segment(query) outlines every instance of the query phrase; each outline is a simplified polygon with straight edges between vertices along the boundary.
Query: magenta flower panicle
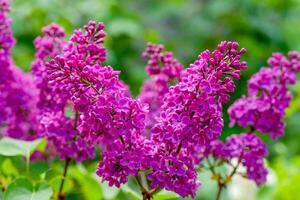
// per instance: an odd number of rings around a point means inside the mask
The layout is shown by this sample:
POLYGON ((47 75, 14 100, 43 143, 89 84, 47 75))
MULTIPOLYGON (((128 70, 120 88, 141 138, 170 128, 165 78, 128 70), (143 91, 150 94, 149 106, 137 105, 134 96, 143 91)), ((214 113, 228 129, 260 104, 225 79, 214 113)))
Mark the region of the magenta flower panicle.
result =
POLYGON ((84 136, 77 130, 78 125, 81 121, 81 114, 76 111, 74 115, 70 117, 65 114, 68 110, 73 110, 69 97, 65 92, 66 90, 60 84, 52 84, 49 72, 49 66, 52 67, 51 64, 52 60, 60 56, 64 53, 64 48, 67 48, 67 43, 64 39, 65 34, 62 28, 55 24, 51 24, 44 28, 43 27, 44 37, 39 37, 35 40, 35 44, 37 51, 35 60, 32 65, 32 71, 35 77, 36 84, 40 92, 39 97, 39 106, 40 110, 39 117, 40 123, 39 130, 39 134, 48 139, 50 146, 49 148, 54 145, 59 155, 63 159, 75 159, 79 162, 88 158, 93 158, 95 154, 95 150, 93 145, 85 142, 83 139, 84 136))
POLYGON ((150 77, 150 79, 145 81, 142 86, 141 91, 138 98, 141 102, 149 105, 149 112, 146 117, 146 127, 143 133, 147 136, 150 136, 150 130, 156 122, 156 118, 160 115, 161 107, 165 94, 169 91, 169 87, 173 84, 179 82, 181 73, 183 70, 183 65, 178 62, 173 56, 172 52, 163 52, 163 45, 156 45, 148 42, 146 49, 143 54, 143 58, 148 60, 146 70, 150 77))
MULTIPOLYGON (((232 169, 225 177, 220 175, 219 183, 226 184, 234 175, 238 174, 249 179, 254 181, 259 186, 265 183, 267 176, 268 172, 265 166, 264 161, 268 154, 267 145, 259 138, 253 133, 243 133, 245 134, 232 135, 226 139, 225 143, 219 140, 212 141, 212 142, 203 148, 199 158, 202 160, 214 158, 215 163, 219 163, 228 164, 232 169), (239 171, 240 167, 238 166, 242 166, 245 168, 246 172, 239 171)), ((214 167, 213 165, 208 167, 214 167)))
POLYGON ((49 110, 62 111, 64 108, 66 103, 66 99, 63 95, 59 95, 62 93, 60 87, 52 87, 49 82, 46 67, 46 63, 53 58, 58 55, 62 53, 63 48, 66 44, 64 39, 65 33, 63 28, 53 23, 41 29, 45 36, 41 37, 37 37, 34 42, 36 50, 35 59, 32 63, 31 69, 34 76, 35 81, 36 85, 39 90, 39 101, 38 105, 41 110, 41 115, 43 115, 42 111, 43 112, 48 112, 49 110))
POLYGON ((251 180, 255 181, 258 186, 265 183, 268 172, 264 164, 264 159, 268 154, 267 146, 253 133, 248 133, 246 134, 234 135, 227 138, 224 148, 224 159, 230 161, 234 158, 238 160, 246 169, 246 177, 251 180))
POLYGON ((211 53, 207 50, 200 54, 197 60, 187 69, 183 71, 179 82, 175 85, 170 87, 164 98, 160 115, 151 131, 151 139, 161 145, 158 152, 155 156, 156 160, 151 163, 150 167, 152 171, 149 175, 149 179, 152 180, 152 187, 158 187, 177 192, 184 197, 190 195, 195 196, 196 190, 199 185, 195 169, 196 164, 199 162, 197 156, 202 146, 208 145, 210 141, 219 138, 223 127, 222 108, 222 103, 229 100, 228 92, 234 92, 234 86, 233 79, 238 79, 240 75, 240 70, 247 68, 246 62, 240 62, 240 56, 246 52, 245 49, 238 50, 239 45, 235 42, 223 42, 219 44, 217 49, 211 53))
POLYGON ((0 136, 10 136, 19 139, 28 140, 37 139, 36 130, 36 126, 37 122, 35 116, 36 112, 37 92, 30 75, 23 73, 13 62, 11 56, 11 50, 15 43, 15 40, 12 34, 11 27, 11 19, 7 16, 7 12, 9 12, 9 2, 6 0, 0 0, 0 72, 1 70, 0 82, 0 136))
POLYGON ((240 70, 246 68, 246 63, 240 61, 240 56, 245 53, 245 49, 238 50, 239 45, 235 42, 223 42, 218 45, 218 49, 211 53, 207 50, 200 54, 198 58, 189 68, 184 71, 180 82, 171 88, 164 98, 164 102, 161 108, 161 114, 157 124, 152 129, 153 140, 162 141, 177 146, 182 143, 184 147, 204 144, 219 137, 223 126, 221 103, 229 100, 228 92, 234 92, 234 86, 233 79, 239 78, 240 70))
MULTIPOLYGON (((87 149, 88 147, 100 144, 109 151, 108 146, 114 144, 121 136, 126 141, 130 138, 132 133, 140 134, 144 127, 144 121, 147 110, 147 107, 129 96, 127 88, 119 79, 119 72, 114 70, 112 67, 103 65, 106 59, 106 50, 103 46, 103 42, 105 36, 103 23, 96 23, 91 21, 88 26, 84 26, 84 31, 80 30, 76 30, 71 37, 70 41, 63 48, 62 53, 46 63, 46 71, 48 83, 62 99, 66 99, 65 110, 70 104, 72 109, 79 117, 72 118, 74 127, 76 131, 71 131, 70 127, 66 127, 66 135, 63 137, 70 137, 75 139, 74 144, 77 145, 76 140, 81 140, 81 149, 87 149)), ((94 154, 86 153, 88 157, 94 154)))
POLYGON ((272 139, 276 139, 284 134, 284 129, 285 125, 284 121, 285 109, 289 106, 292 96, 288 89, 288 86, 296 83, 296 73, 300 71, 300 54, 296 52, 290 52, 288 58, 279 53, 274 53, 268 61, 270 67, 264 67, 257 73, 252 76, 248 82, 248 95, 237 100, 228 110, 231 122, 230 125, 238 124, 243 127, 251 126, 255 130, 264 134, 271 134, 272 139))

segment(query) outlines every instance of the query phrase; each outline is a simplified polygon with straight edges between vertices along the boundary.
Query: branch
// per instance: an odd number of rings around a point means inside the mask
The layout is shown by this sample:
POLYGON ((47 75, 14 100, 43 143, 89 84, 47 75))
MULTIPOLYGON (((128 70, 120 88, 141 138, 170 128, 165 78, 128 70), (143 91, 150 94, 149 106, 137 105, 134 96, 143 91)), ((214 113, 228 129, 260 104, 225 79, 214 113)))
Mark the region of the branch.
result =
POLYGON ((94 90, 99 96, 102 95, 103 91, 104 90, 100 91, 98 90, 93 83, 82 77, 81 76, 80 81, 88 86, 94 90))
POLYGON ((225 186, 224 184, 219 182, 218 185, 218 190, 216 198, 216 200, 220 200, 221 196, 222 190, 225 186))
POLYGON ((58 196, 58 200, 63 200, 65 199, 65 195, 63 193, 63 189, 66 176, 69 164, 71 160, 70 158, 66 158, 65 161, 64 170, 61 183, 59 189, 58 196))
POLYGON ((238 161, 237 165, 233 168, 233 170, 229 176, 230 179, 234 176, 237 171, 238 168, 241 162, 241 157, 238 161))
POLYGON ((176 150, 176 152, 178 155, 182 147, 183 140, 180 140, 180 144, 179 142, 178 146, 176 150))
MULTIPOLYGON (((58 196, 58 200, 63 200, 65 199, 65 195, 63 194, 63 190, 64 184, 66 177, 69 165, 71 161, 71 158, 66 158, 65 161, 64 169, 62 178, 59 189, 58 196)), ((79 112, 77 111, 75 112, 74 125, 74 130, 77 131, 79 115, 79 112)))

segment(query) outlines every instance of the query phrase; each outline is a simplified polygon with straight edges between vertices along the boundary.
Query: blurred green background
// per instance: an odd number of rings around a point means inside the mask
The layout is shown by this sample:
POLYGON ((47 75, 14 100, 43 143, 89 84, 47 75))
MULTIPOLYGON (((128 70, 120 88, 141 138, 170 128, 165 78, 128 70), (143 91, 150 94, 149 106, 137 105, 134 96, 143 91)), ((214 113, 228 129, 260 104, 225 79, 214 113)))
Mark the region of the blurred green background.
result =
MULTIPOLYGON (((106 25, 107 38, 105 44, 108 50, 108 59, 107 64, 122 71, 121 77, 131 88, 133 95, 137 95, 143 80, 147 78, 144 68, 146 62, 142 60, 141 55, 148 41, 164 44, 167 50, 173 51, 176 57, 186 66, 195 60, 200 52, 206 49, 213 49, 220 40, 234 40, 239 42, 241 46, 246 48, 248 52, 244 59, 249 63, 249 69, 243 73, 241 80, 237 82, 237 89, 232 98, 233 100, 246 92, 246 84, 250 75, 258 71, 261 66, 265 66, 267 58, 275 51, 286 53, 290 50, 300 50, 300 0, 181 0, 101 0, 12 0, 12 10, 10 14, 13 20, 13 33, 17 40, 13 53, 14 60, 24 71, 29 71, 34 55, 33 39, 40 34, 41 28, 51 22, 55 22, 63 26, 69 36, 73 30, 81 27, 90 20, 103 21, 106 25)), ((277 181, 273 185, 265 186, 259 191, 260 199, 296 199, 300 189, 300 131, 299 127, 300 117, 300 84, 291 88, 295 97, 290 108, 287 112, 287 122, 286 135, 277 141, 271 141, 268 136, 262 138, 269 144, 270 154, 268 163, 272 169, 277 181)), ((237 127, 230 130, 227 126, 229 117, 225 116, 225 126, 223 138, 232 133, 239 133, 244 131, 237 127)), ((207 193, 209 199, 209 189, 199 190, 199 194, 207 193)))

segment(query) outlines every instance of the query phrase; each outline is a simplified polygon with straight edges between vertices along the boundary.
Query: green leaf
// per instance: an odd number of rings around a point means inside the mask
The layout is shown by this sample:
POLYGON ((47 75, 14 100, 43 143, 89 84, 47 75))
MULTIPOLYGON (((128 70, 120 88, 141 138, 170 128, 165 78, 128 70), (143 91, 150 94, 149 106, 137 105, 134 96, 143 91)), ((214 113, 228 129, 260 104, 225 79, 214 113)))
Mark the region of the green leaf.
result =
POLYGON ((142 199, 142 196, 136 192, 136 191, 132 189, 126 184, 122 186, 121 185, 121 190, 128 195, 130 195, 134 200, 138 200, 142 199))
POLYGON ((19 173, 16 167, 15 167, 10 159, 5 159, 2 164, 1 167, 2 170, 4 174, 9 176, 10 175, 15 176, 19 175, 19 173))
POLYGON ((175 193, 164 190, 162 190, 162 191, 156 194, 153 199, 156 200, 166 200, 177 199, 179 196, 175 193))
POLYGON ((40 182, 35 185, 32 184, 31 181, 26 178, 22 177, 15 179, 8 187, 4 194, 4 200, 49 200, 52 195, 53 192, 46 182, 40 182))
POLYGON ((40 139, 41 141, 40 142, 34 150, 37 150, 41 152, 45 152, 44 151, 47 145, 47 140, 45 139, 40 139))
POLYGON ((44 145, 45 147, 45 143, 43 139, 39 139, 32 141, 27 141, 19 140, 7 137, 4 137, 4 138, 0 140, 0 155, 9 156, 18 156, 20 155, 25 157, 29 157, 33 152, 35 150, 36 150, 38 146, 41 150, 44 145), (42 147, 40 146, 38 145, 42 145, 42 147))
POLYGON ((98 200, 103 199, 102 196, 102 191, 100 185, 94 177, 89 173, 87 171, 82 164, 78 164, 77 166, 71 168, 69 172, 68 176, 73 178, 77 181, 80 186, 81 187, 79 187, 82 192, 85 199, 90 200, 98 200))
POLYGON ((102 192, 103 191, 104 191, 103 193, 103 197, 106 199, 111 199, 115 198, 118 194, 119 192, 118 188, 114 187, 109 187, 109 185, 105 182, 101 183, 102 192))

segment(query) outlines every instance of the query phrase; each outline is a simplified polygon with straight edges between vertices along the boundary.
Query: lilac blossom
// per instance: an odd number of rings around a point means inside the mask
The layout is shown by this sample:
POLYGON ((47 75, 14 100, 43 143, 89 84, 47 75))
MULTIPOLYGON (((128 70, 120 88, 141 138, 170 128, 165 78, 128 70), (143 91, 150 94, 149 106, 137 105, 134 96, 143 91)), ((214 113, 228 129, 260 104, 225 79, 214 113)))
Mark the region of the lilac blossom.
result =
POLYGON ((255 134, 251 133, 246 134, 234 135, 227 138, 224 148, 224 158, 230 162, 235 157, 242 165, 246 167, 246 173, 248 178, 255 181, 258 186, 266 182, 267 170, 264 164, 264 159, 268 154, 267 147, 255 134))
POLYGON ((0 0, 0 68, 1 72, 0 81, 0 120, 0 135, 13 137, 18 139, 31 140, 37 138, 36 131, 37 122, 35 116, 37 109, 36 105, 37 101, 37 91, 30 75, 24 73, 13 63, 10 52, 15 42, 11 30, 11 19, 6 15, 9 10, 9 3, 5 0, 0 0))
MULTIPOLYGON (((240 62, 240 55, 246 52, 244 49, 237 51, 238 44, 230 42, 223 42, 218 46, 218 50, 213 51, 211 60, 209 50, 199 55, 199 60, 184 72, 183 79, 176 85, 171 87, 166 94, 164 98, 164 102, 161 107, 162 111, 157 123, 152 130, 150 140, 145 137, 142 134, 145 111, 131 112, 129 113, 141 113, 136 121, 141 121, 138 126, 129 126, 121 132, 118 123, 118 129, 110 128, 110 141, 115 141, 111 143, 106 143, 106 149, 103 154, 103 161, 99 163, 97 174, 112 185, 119 187, 121 184, 127 182, 128 175, 137 176, 140 170, 152 169, 148 177, 151 182, 151 189, 162 188, 176 192, 182 196, 195 196, 197 188, 200 184, 197 179, 197 174, 195 170, 195 162, 193 145, 204 145, 206 141, 211 141, 214 137, 218 137, 222 128, 221 103, 228 100, 226 93, 234 90, 233 80, 229 77, 239 78, 240 70, 246 68, 246 62, 240 62), (213 131, 205 127, 200 127, 195 124, 201 122, 203 113, 202 108, 207 108, 206 112, 210 110, 207 117, 216 128, 215 122, 212 116, 216 116, 219 121, 220 125, 213 131), (208 140, 197 136, 197 129, 200 129, 203 136, 211 132, 216 134, 208 140), (195 131, 195 137, 185 137, 184 134, 189 134, 189 131, 195 131), (203 95, 211 89, 210 95, 203 95), (229 76, 222 80, 223 74, 229 76), (160 127, 164 127, 164 131, 161 131, 160 127), (164 122, 170 120, 169 124, 164 122), (183 95, 188 100, 184 100, 183 95)), ((114 99, 110 101, 105 101, 106 90, 102 89, 94 105, 101 104, 100 111, 96 117, 89 115, 89 123, 82 127, 88 129, 88 125, 99 129, 100 123, 100 130, 104 130, 100 122, 95 121, 98 126, 93 125, 93 120, 101 120, 105 119, 105 125, 113 124, 109 108, 111 103, 115 106, 114 110, 121 106, 114 99)), ((148 68, 149 73, 155 75, 159 74, 159 68, 152 63, 156 62, 148 61, 152 64, 148 68)), ((161 51, 161 47, 157 46, 157 52, 161 51)), ((126 105, 125 100, 121 105, 126 105)), ((133 119, 129 117, 129 121, 133 119)), ((104 135, 105 131, 101 131, 104 135)))
POLYGON ((151 127, 156 123, 156 117, 158 117, 160 113, 160 109, 163 102, 163 98, 165 94, 169 91, 169 87, 180 79, 180 76, 183 69, 183 65, 178 62, 173 56, 172 52, 163 52, 163 46, 150 43, 148 43, 146 49, 143 54, 143 58, 148 60, 146 70, 150 77, 151 78, 143 83, 139 97, 138 97, 141 102, 149 105, 149 112, 146 118, 146 124, 145 135, 149 136, 151 127))
POLYGON ((120 183, 121 184, 127 183, 129 175, 134 176, 138 176, 140 171, 148 169, 149 164, 151 156, 154 155, 157 150, 157 145, 151 141, 145 138, 140 134, 132 133, 130 137, 124 137, 124 140, 115 140, 114 143, 107 145, 106 151, 102 154, 103 160, 99 164, 96 173, 106 181, 108 181, 109 185, 112 186, 120 187, 120 183))
POLYGON ((39 100, 38 105, 42 112, 49 110, 56 111, 62 111, 66 103, 66 98, 64 98, 64 95, 58 95, 62 93, 59 87, 51 87, 47 75, 46 67, 46 63, 52 58, 60 54, 65 44, 64 38, 65 34, 63 29, 56 24, 51 24, 43 28, 44 37, 37 37, 34 42, 36 50, 35 58, 37 58, 33 61, 31 70, 34 77, 36 86, 39 90, 39 100))
POLYGON ((38 37, 35 41, 35 46, 37 50, 36 55, 36 59, 32 64, 32 71, 35 77, 35 81, 39 91, 39 101, 38 105, 40 110, 38 117, 40 121, 39 126, 39 134, 42 136, 47 138, 49 142, 48 148, 51 149, 53 145, 61 158, 62 159, 76 159, 78 162, 95 156, 95 149, 93 145, 85 142, 83 139, 83 135, 77 129, 81 119, 80 120, 81 113, 75 112, 71 117, 66 114, 73 111, 73 107, 61 86, 51 84, 50 81, 47 69, 47 65, 50 60, 59 55, 62 54, 64 48, 67 44, 64 40, 65 33, 62 28, 55 24, 51 24, 44 28, 43 27, 44 37, 38 37))
POLYGON ((153 171, 147 176, 151 183, 150 187, 154 189, 157 188, 163 188, 170 191, 173 191, 184 197, 190 196, 194 198, 197 190, 200 185, 197 177, 197 173, 195 169, 195 163, 193 159, 187 150, 183 149, 179 152, 168 149, 163 145, 161 145, 155 154, 151 157, 149 165, 153 171))
POLYGON ((114 70, 109 66, 101 66, 106 58, 106 51, 102 45, 105 34, 103 30, 104 26, 102 23, 97 24, 91 21, 88 26, 85 26, 85 33, 79 30, 74 32, 73 36, 71 36, 71 40, 64 50, 63 54, 56 57, 47 64, 48 76, 52 85, 62 88, 62 92, 67 95, 69 100, 74 104, 74 109, 82 114, 82 122, 77 126, 81 133, 85 135, 86 140, 97 143, 104 142, 112 142, 121 135, 127 134, 127 130, 134 129, 142 129, 145 123, 141 122, 145 117, 145 106, 139 104, 139 102, 128 96, 127 89, 119 79, 119 72, 114 70))
POLYGON ((152 187, 156 186, 170 190, 175 191, 183 196, 195 196, 196 189, 199 184, 196 175, 195 166, 197 159, 195 154, 201 146, 204 146, 213 140, 219 138, 223 127, 222 108, 222 103, 228 101, 229 97, 227 93, 234 91, 234 86, 233 79, 238 79, 240 75, 240 70, 247 67, 246 62, 240 62, 240 55, 245 54, 245 49, 238 50, 239 45, 235 42, 223 42, 219 44, 217 49, 211 53, 207 50, 200 54, 197 60, 187 69, 183 72, 180 82, 174 86, 171 86, 168 93, 164 96, 164 102, 161 107, 161 114, 151 131, 152 137, 150 138, 158 143, 163 143, 163 147, 156 156, 156 159, 150 164, 153 171, 149 174, 149 178, 153 181, 152 187), (174 174, 174 178, 169 181, 170 175, 174 174), (176 169, 181 173, 176 173, 171 170, 176 169))
POLYGON ((9 12, 9 4, 7 0, 1 0, 0 3, 0 68, 1 72, 0 81, 0 87, 1 91, 0 96, 0 110, 1 114, 0 121, 1 125, 6 120, 8 116, 7 117, 6 98, 7 92, 2 91, 6 91, 6 87, 13 78, 12 71, 11 73, 10 67, 11 63, 10 52, 11 48, 14 46, 15 40, 13 37, 10 27, 11 25, 11 20, 7 15, 8 10, 9 12))
MULTIPOLYGON (((219 140, 213 141, 204 148, 201 154, 201 159, 209 159, 214 158, 215 162, 220 161, 224 161, 220 163, 226 163, 234 169, 226 176, 231 178, 237 173, 239 173, 251 180, 255 181, 258 186, 265 183, 268 172, 264 164, 264 160, 268 154, 267 145, 259 138, 253 133, 243 133, 245 134, 232 135, 227 138, 225 143, 219 140), (246 169, 246 174, 243 174, 244 172, 235 171, 239 165, 243 165, 246 169)), ((225 182, 224 177, 220 181, 225 182)))
POLYGON ((40 36, 35 39, 34 44, 36 49, 35 58, 31 66, 31 70, 34 77, 34 81, 39 93, 38 105, 39 111, 36 117, 40 122, 38 124, 38 134, 42 137, 46 137, 48 142, 46 153, 35 155, 37 159, 44 157, 47 159, 52 158, 56 155, 59 154, 61 158, 74 156, 75 152, 70 152, 69 143, 66 141, 72 137, 67 138, 65 134, 70 132, 69 127, 73 120, 62 115, 65 109, 67 102, 63 95, 59 95, 60 88, 55 88, 50 86, 47 76, 46 64, 49 60, 62 52, 62 49, 65 44, 64 38, 65 34, 63 29, 56 24, 53 23, 43 28, 41 32, 45 33, 43 37, 40 36), (57 126, 57 130, 53 129, 57 126), (63 119, 67 120, 64 123, 63 119), (58 125, 64 125, 59 127, 58 125))
POLYGON ((245 53, 245 49, 238 50, 239 45, 234 42, 223 42, 219 44, 218 49, 211 53, 207 50, 200 54, 198 58, 183 74, 180 82, 174 86, 170 87, 169 91, 165 96, 161 114, 157 124, 152 128, 153 140, 161 141, 171 145, 179 146, 180 142, 185 147, 192 145, 199 145, 204 144, 219 137, 223 126, 222 111, 221 103, 229 100, 228 92, 234 92, 234 86, 233 79, 239 78, 240 70, 246 68, 246 62, 240 62, 240 55, 245 53), (225 74, 225 78, 221 77, 225 74))
POLYGON ((79 119, 76 119, 77 115, 72 118, 66 117, 64 113, 60 112, 52 112, 46 113, 46 111, 41 119, 39 131, 46 137, 51 144, 48 148, 52 149, 52 146, 55 146, 56 150, 59 154, 61 159, 66 159, 66 158, 70 159, 72 158, 78 161, 86 160, 88 158, 93 158, 95 155, 95 150, 93 145, 86 143, 76 128, 74 128, 74 123, 79 119))
POLYGON ((237 123, 239 125, 243 127, 249 126, 254 129, 264 134, 270 134, 273 139, 276 139, 284 134, 284 129, 285 125, 284 121, 285 109, 289 106, 292 96, 288 90, 288 86, 296 83, 296 73, 300 71, 300 54, 296 52, 290 52, 287 58, 279 53, 274 53, 272 57, 268 60, 269 68, 264 67, 257 73, 251 77, 248 83, 248 95, 237 100, 228 110, 232 126, 237 123))
MULTIPOLYGON (((76 139, 81 138, 86 147, 101 144, 107 152, 103 155, 111 153, 109 145, 116 143, 121 137, 126 141, 130 138, 132 133, 139 134, 144 127, 144 121, 147 110, 147 106, 139 103, 139 101, 132 99, 128 94, 127 87, 119 79, 119 72, 114 70, 112 67, 103 65, 106 59, 106 50, 102 45, 105 36, 103 23, 96 23, 92 21, 88 25, 84 27, 85 31, 79 30, 75 31, 70 40, 64 48, 61 54, 50 60, 46 65, 47 77, 51 87, 62 89, 56 93, 62 96, 72 105, 72 110, 78 114, 76 129, 77 130, 76 139)), ((69 131, 68 135, 73 134, 69 131)), ((105 174, 101 176, 105 178, 105 174)))
MULTIPOLYGON (((255 181, 258 186, 266 182, 266 177, 268 172, 264 164, 264 158, 268 155, 267 146, 254 133, 259 132, 266 134, 270 134, 273 140, 284 134, 284 120, 285 110, 288 106, 292 98, 291 94, 288 89, 288 86, 296 83, 296 73, 300 71, 300 55, 296 52, 290 52, 287 58, 279 53, 274 53, 268 61, 269 68, 265 67, 251 77, 248 83, 248 96, 243 96, 234 103, 228 110, 232 126, 236 123, 243 127, 249 126, 251 133, 230 136, 225 143, 217 139, 202 148, 200 155, 200 160, 207 159, 208 164, 212 167, 209 160, 211 155, 215 160, 224 161, 234 168, 231 174, 227 176, 226 180, 222 176, 218 180, 219 185, 226 185, 226 181, 236 174, 236 170, 241 163, 246 169, 245 177, 255 181), (232 164, 232 160, 238 160, 237 167, 232 164)), ((213 175, 216 172, 212 171, 213 175)))
POLYGON ((6 105, 7 117, 6 126, 3 130, 4 135, 12 137, 19 139, 28 140, 32 140, 38 137, 36 133, 37 125, 36 117, 37 111, 37 89, 36 89, 31 76, 23 72, 15 65, 10 66, 10 70, 15 80, 10 82, 4 89, 2 95, 6 95, 5 101, 6 105))
POLYGON ((11 19, 7 16, 7 12, 11 11, 10 10, 10 8, 8 0, 1 0, 0 3, 0 25, 1 23, 0 30, 0 59, 2 63, 3 61, 7 59, 4 57, 9 56, 10 56, 10 51, 13 46, 14 46, 15 42, 15 40, 13 36, 10 28, 11 24, 11 19))

